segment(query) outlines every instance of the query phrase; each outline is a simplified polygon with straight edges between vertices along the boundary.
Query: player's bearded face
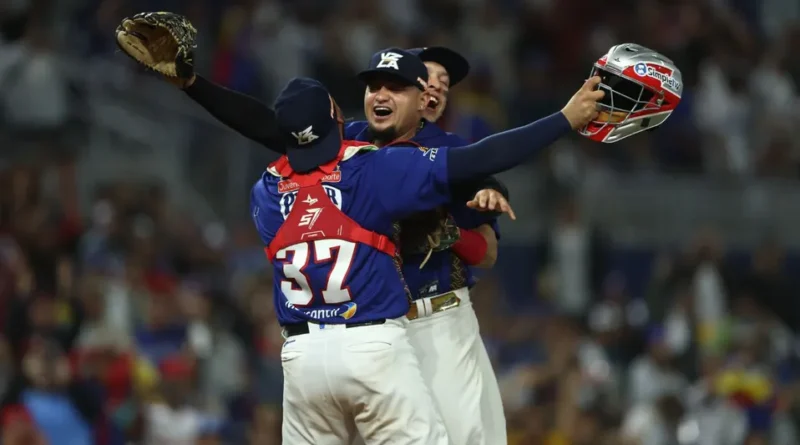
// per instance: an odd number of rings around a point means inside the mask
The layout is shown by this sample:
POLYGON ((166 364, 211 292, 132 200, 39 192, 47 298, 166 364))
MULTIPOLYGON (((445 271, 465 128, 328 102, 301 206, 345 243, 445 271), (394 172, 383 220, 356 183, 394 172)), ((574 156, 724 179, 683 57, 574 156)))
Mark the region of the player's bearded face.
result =
POLYGON ((437 62, 425 62, 429 74, 428 91, 430 96, 423 112, 423 117, 430 122, 435 122, 439 120, 444 112, 448 103, 448 99, 450 80, 448 73, 442 65, 437 62))
POLYGON ((429 96, 413 86, 409 86, 385 80, 368 83, 365 93, 365 111, 370 131, 376 141, 387 143, 402 137, 411 137, 407 135, 416 129, 422 117, 422 112, 429 96))

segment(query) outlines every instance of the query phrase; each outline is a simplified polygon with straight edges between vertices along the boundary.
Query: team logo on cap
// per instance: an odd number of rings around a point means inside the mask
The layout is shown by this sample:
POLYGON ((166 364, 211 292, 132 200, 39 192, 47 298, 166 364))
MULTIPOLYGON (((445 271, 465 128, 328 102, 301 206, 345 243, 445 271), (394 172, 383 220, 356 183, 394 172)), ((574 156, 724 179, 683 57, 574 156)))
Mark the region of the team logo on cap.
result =
POLYGON ((393 52, 388 52, 386 53, 381 53, 381 59, 376 68, 391 68, 399 71, 398 61, 404 56, 393 52))
POLYGON ((648 70, 647 66, 643 63, 638 63, 634 66, 634 70, 636 74, 640 76, 644 76, 648 74, 648 70))
POLYGON ((320 138, 315 134, 313 132, 313 126, 309 126, 300 132, 291 132, 292 136, 294 136, 297 141, 298 145, 305 145, 310 143, 320 138))

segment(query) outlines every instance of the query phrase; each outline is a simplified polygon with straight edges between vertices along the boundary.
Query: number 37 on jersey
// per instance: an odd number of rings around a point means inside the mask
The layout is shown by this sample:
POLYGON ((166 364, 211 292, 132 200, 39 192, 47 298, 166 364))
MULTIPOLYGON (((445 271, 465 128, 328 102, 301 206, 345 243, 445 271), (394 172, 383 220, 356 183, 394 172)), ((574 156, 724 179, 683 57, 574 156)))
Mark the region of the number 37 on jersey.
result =
MULTIPOLYGON (((334 239, 320 239, 296 244, 276 252, 275 259, 284 263, 282 268, 285 279, 280 282, 281 290, 290 304, 296 307, 308 307, 314 305, 314 297, 310 281, 314 279, 314 272, 327 274, 326 282, 322 284, 319 304, 333 305, 350 302, 352 297, 346 283, 354 259, 357 246, 352 242, 334 239)), ((292 209, 297 198, 297 193, 285 193, 281 199, 281 212, 285 220, 292 209)), ((341 209, 342 195, 340 190, 331 186, 323 185, 325 192, 335 206, 341 209)), ((313 213, 303 215, 301 224, 313 226, 313 220, 320 216, 313 213)))
POLYGON ((331 305, 345 303, 351 301, 352 297, 346 283, 354 259, 357 246, 353 242, 335 239, 320 239, 292 245, 277 252, 274 259, 283 262, 282 270, 285 278, 280 284, 282 292, 290 304, 296 307, 310 307, 314 302, 314 296, 310 284, 312 271, 322 272, 327 270, 328 274, 321 291, 322 304, 331 305))

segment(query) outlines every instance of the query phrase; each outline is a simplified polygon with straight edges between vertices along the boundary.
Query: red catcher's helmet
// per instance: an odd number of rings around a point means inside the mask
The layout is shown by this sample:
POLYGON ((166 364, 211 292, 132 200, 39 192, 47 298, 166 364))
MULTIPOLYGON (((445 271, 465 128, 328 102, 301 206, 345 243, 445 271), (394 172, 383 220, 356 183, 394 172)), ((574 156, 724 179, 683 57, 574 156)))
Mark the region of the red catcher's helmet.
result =
POLYGON ((599 104, 599 116, 580 131, 581 134, 593 140, 606 143, 614 143, 637 133, 657 127, 665 121, 680 102, 683 89, 682 74, 671 60, 652 50, 637 44, 628 43, 614 46, 594 64, 591 76, 600 76, 602 81, 598 88, 603 89, 606 94, 599 104))

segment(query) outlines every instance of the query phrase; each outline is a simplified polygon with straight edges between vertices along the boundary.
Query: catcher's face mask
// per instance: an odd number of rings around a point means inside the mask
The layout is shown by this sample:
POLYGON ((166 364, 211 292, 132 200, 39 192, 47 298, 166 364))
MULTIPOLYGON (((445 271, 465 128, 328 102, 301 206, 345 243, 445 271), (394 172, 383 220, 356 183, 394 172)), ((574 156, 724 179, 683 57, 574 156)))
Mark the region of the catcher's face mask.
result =
POLYGON ((599 116, 595 119, 579 132, 590 139, 601 142, 612 143, 663 124, 680 102, 683 86, 681 73, 671 60, 645 47, 634 44, 624 44, 612 47, 610 51, 595 63, 590 76, 599 76, 602 80, 599 88, 604 90, 606 94, 599 104, 599 116))

